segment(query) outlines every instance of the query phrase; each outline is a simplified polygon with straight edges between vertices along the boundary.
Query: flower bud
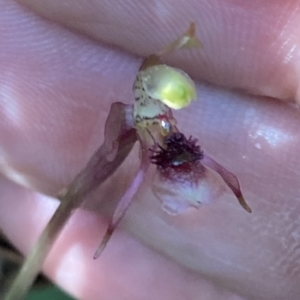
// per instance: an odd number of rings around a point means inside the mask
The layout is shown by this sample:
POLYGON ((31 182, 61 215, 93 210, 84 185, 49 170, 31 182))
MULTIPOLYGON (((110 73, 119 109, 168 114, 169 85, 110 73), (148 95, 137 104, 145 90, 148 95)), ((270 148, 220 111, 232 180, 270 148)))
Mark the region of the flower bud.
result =
POLYGON ((173 109, 180 109, 185 107, 189 105, 192 100, 196 100, 197 97, 196 90, 194 83, 191 79, 186 73, 181 70, 164 65, 154 65, 140 72, 142 83, 146 93, 151 97, 159 100, 169 107, 173 109))

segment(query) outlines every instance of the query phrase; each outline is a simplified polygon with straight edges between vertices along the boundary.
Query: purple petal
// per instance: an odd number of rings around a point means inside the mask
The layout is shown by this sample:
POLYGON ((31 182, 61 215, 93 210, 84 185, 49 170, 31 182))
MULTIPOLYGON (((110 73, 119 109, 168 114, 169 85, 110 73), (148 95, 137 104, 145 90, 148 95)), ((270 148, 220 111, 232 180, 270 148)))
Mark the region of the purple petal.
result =
POLYGON ((150 163, 147 149, 142 148, 142 157, 140 167, 129 187, 125 192, 123 196, 120 200, 117 206, 109 223, 108 228, 94 256, 94 260, 98 258, 106 246, 112 235, 117 226, 124 216, 132 201, 139 188, 144 180, 147 171, 150 163))
POLYGON ((157 169, 154 175, 152 186, 152 190, 154 194, 162 204, 162 209, 168 213, 168 214, 175 215, 183 213, 190 208, 198 208, 202 205, 214 203, 222 194, 225 190, 221 180, 214 171, 202 165, 200 161, 198 161, 187 167, 183 165, 170 168, 165 170, 161 169, 157 169))
POLYGON ((238 180, 236 176, 227 170, 209 156, 208 155, 204 153, 204 158, 203 156, 202 162, 203 164, 217 172, 232 191, 234 193, 238 200, 240 204, 247 212, 251 213, 252 211, 251 209, 246 202, 242 194, 238 180))
POLYGON ((133 105, 126 105, 122 103, 113 103, 107 120, 105 126, 105 139, 103 145, 97 150, 88 163, 84 170, 77 175, 69 188, 69 193, 73 190, 81 197, 85 197, 85 195, 98 186, 114 173, 122 163, 130 152, 134 144, 137 140, 137 136, 135 128, 133 126, 133 105))

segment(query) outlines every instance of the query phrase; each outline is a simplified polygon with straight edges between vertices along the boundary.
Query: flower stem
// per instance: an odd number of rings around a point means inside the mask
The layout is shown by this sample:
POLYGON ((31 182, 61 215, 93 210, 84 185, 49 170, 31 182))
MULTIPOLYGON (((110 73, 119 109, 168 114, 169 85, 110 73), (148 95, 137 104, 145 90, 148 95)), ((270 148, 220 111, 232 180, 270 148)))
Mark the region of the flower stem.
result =
POLYGON ((122 163, 130 152, 137 139, 136 132, 127 117, 132 115, 132 107, 121 103, 113 103, 105 127, 105 138, 104 143, 91 158, 84 170, 77 175, 69 187, 67 192, 64 196, 60 197, 61 202, 51 219, 26 259, 6 295, 3 300, 19 300, 24 299, 27 293, 41 269, 48 254, 64 226, 77 208, 81 206, 86 196, 113 174, 122 163), (111 153, 116 153, 112 159, 108 159, 111 153))

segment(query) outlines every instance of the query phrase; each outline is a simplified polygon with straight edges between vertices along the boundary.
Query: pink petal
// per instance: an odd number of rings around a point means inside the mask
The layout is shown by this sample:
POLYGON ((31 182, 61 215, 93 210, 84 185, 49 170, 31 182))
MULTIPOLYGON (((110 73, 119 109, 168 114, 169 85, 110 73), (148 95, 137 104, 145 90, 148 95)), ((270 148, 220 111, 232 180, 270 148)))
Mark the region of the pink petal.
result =
POLYGON ((227 170, 209 156, 208 155, 204 153, 204 158, 202 159, 202 163, 206 165, 208 167, 217 172, 222 178, 229 188, 230 188, 237 198, 240 204, 247 212, 251 213, 252 211, 251 209, 246 202, 242 194, 238 180, 236 176, 227 170))
POLYGON ((131 183, 131 184, 122 197, 117 205, 117 206, 109 223, 108 228, 94 256, 94 260, 98 258, 106 246, 112 235, 117 226, 124 216, 132 201, 139 188, 144 180, 147 171, 149 166, 150 162, 148 155, 148 149, 142 147, 142 155, 140 167, 131 183))
POLYGON ((211 170, 202 165, 200 161, 198 161, 189 166, 187 172, 185 166, 177 166, 164 170, 157 169, 153 179, 152 190, 155 196, 158 198, 162 205, 162 209, 166 211, 169 214, 174 215, 182 213, 191 208, 199 208, 201 204, 209 204, 218 199, 225 190, 220 178, 211 170))
POLYGON ((136 131, 133 126, 133 107, 119 102, 111 104, 111 109, 105 125, 105 139, 103 145, 97 150, 88 163, 84 170, 77 175, 69 188, 69 193, 73 188, 82 198, 84 196, 99 185, 115 172, 125 159, 130 152, 137 139, 136 131))

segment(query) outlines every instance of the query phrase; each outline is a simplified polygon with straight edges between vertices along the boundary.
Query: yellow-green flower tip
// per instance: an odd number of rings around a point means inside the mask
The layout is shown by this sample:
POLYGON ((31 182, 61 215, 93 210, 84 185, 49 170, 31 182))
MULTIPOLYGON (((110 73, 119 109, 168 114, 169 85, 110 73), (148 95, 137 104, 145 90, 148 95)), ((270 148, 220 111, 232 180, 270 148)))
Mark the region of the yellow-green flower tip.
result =
POLYGON ((144 88, 146 93, 152 98, 157 99, 161 101, 169 107, 173 109, 180 109, 185 107, 189 105, 192 100, 196 100, 197 96, 196 91, 195 84, 187 74, 181 70, 164 65, 157 65, 149 67, 145 70, 141 71, 141 76, 144 88))

